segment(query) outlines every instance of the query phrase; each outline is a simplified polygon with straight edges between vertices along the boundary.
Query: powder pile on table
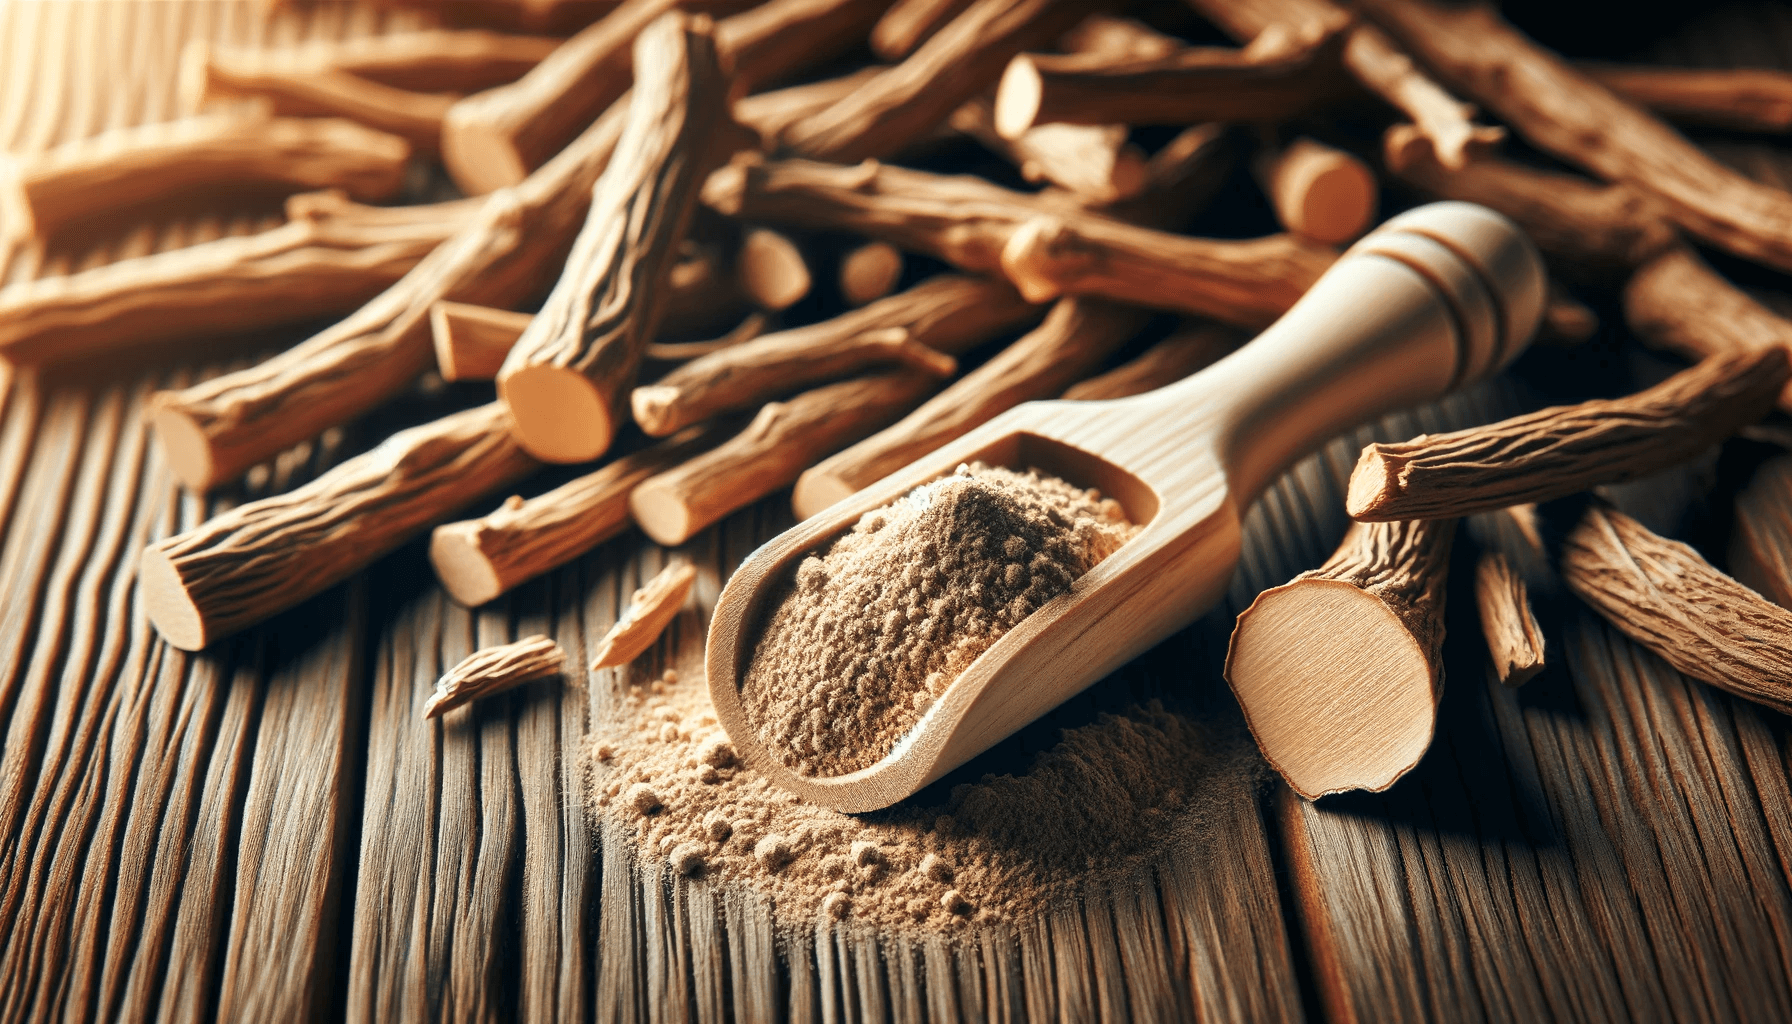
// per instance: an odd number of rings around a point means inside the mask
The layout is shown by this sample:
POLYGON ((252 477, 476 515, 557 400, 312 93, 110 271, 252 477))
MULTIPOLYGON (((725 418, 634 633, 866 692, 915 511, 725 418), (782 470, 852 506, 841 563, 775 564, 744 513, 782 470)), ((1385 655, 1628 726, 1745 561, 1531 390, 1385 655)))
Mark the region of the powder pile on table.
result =
POLYGON ((945 929, 973 922, 1013 922, 1051 901, 1075 897, 1088 887, 1132 879, 1195 831, 1223 820, 1233 801, 1249 799, 1262 765, 1242 732, 1217 729, 1152 702, 1069 730, 1022 771, 956 786, 944 802, 910 802, 869 815, 849 815, 803 801, 739 764, 714 714, 700 670, 631 688, 611 716, 595 723, 587 749, 591 803, 631 838, 637 855, 705 884, 740 885, 767 899, 780 927, 808 928, 821 916, 873 924, 887 930, 945 929))
POLYGON ((1074 581, 1138 532, 1116 501, 1036 470, 1022 472, 974 462, 862 516, 848 532, 802 560, 776 592, 741 686, 742 704, 762 743, 789 767, 807 776, 839 775, 870 766, 888 755, 965 668, 1042 604, 1069 590, 1074 581))

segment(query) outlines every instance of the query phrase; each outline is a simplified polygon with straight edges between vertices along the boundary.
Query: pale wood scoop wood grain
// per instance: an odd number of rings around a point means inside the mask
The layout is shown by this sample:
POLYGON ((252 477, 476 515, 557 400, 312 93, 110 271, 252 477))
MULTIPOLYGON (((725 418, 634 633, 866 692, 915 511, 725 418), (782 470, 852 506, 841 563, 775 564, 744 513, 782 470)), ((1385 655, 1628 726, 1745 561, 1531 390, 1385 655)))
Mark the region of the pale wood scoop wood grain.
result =
POLYGON ((1545 301, 1545 279, 1537 251, 1514 224, 1481 206, 1451 202, 1429 205, 1395 218, 1359 242, 1281 319, 1248 345, 1198 374, 1153 392, 1106 402, 1034 402, 1020 406, 803 522, 754 551, 732 577, 718 600, 709 635, 706 676, 718 717, 746 764, 806 799, 844 811, 874 810, 904 799, 1207 612, 1225 591, 1239 553, 1241 515, 1264 487, 1296 460, 1343 430, 1394 409, 1420 404, 1502 368, 1530 341, 1545 301), (799 775, 762 744, 740 701, 739 685, 776 584, 801 555, 824 545, 868 512, 972 460, 1023 469, 1036 468, 1115 497, 1142 531, 999 640, 958 677, 892 753, 868 768, 831 778, 799 775))

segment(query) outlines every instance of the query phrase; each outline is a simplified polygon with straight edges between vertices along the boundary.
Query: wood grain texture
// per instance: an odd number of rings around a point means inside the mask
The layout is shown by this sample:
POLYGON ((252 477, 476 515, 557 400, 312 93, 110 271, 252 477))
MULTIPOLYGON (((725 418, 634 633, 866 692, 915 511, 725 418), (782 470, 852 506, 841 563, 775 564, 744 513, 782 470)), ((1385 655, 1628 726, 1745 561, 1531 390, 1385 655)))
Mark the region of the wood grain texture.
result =
POLYGON ((1427 750, 1435 730, 1435 708, 1443 685, 1441 656, 1445 633, 1446 587, 1455 519, 1353 525, 1324 564, 1262 593, 1239 615, 1228 649, 1225 673, 1263 754, 1293 790, 1309 800, 1351 790, 1384 791, 1411 770, 1427 750))
MULTIPOLYGON (((609 543, 474 613, 431 588, 421 546, 201 657, 168 651, 131 603, 130 554, 231 504, 296 485, 384 431, 354 431, 302 446, 209 502, 179 493, 136 425, 150 393, 229 366, 119 383, 59 384, 0 369, 0 796, 0 1014, 7 1019, 268 1019, 613 1020, 688 1010, 700 1019, 1023 1019, 1072 1015, 1203 1020, 1782 1019, 1792 1012, 1787 867, 1792 861, 1792 733, 1784 718, 1683 679, 1589 616, 1564 621, 1566 657, 1517 692, 1481 685, 1481 650, 1466 662, 1452 652, 1437 744, 1413 776, 1389 793, 1260 816, 1254 780, 1219 794, 1223 810, 1137 884, 1089 894, 1077 912, 945 939, 890 940, 834 927, 782 935, 754 897, 660 874, 585 816, 579 754, 588 715, 610 709, 629 681, 616 672, 534 685, 428 723, 417 712, 441 671, 478 646, 547 632, 581 665, 632 589, 666 564, 666 552, 636 539, 609 543), (82 612, 115 625, 102 633, 69 629, 82 612)), ((172 59, 189 36, 242 45, 424 26, 415 16, 328 5, 293 7, 264 23, 251 6, 184 0, 160 4, 1 4, 0 85, 0 146, 27 151, 108 127, 173 116, 172 59)), ((1497 387, 1335 443, 1276 483, 1249 515, 1233 606, 1323 560, 1344 528, 1343 484, 1360 445, 1498 420, 1537 404, 1497 387)), ((718 584, 752 548, 790 524, 788 507, 776 497, 735 514, 685 547, 700 569, 696 605, 636 670, 693 669, 718 584)), ((267 226, 241 217, 128 229, 75 257, 0 246, 0 279, 15 281, 267 226)), ((1113 678, 1091 703, 1154 688, 1215 697, 1200 626, 1113 678)), ((1778 13, 1738 30, 1748 47, 1792 43, 1778 13)))

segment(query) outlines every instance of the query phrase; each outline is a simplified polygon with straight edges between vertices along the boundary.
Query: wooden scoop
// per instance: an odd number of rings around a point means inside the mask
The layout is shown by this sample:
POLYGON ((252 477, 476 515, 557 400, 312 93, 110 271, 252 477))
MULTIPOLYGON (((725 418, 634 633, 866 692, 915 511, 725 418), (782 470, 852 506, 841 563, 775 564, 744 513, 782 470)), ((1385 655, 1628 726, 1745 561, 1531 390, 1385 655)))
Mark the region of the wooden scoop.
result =
POLYGON ((1393 409, 1420 404, 1502 368, 1530 341, 1545 301, 1545 278, 1538 254, 1523 233, 1505 218, 1473 203, 1435 203, 1394 218, 1353 246, 1279 321, 1246 346, 1198 374, 1153 392, 1108 402, 1029 402, 825 510, 757 549, 731 578, 718 600, 709 635, 706 676, 718 717, 746 764, 808 800, 847 812, 877 809, 904 799, 1207 612, 1225 592, 1239 553, 1241 515, 1264 487, 1299 458, 1344 430, 1393 409), (1117 499, 1142 531, 990 647, 954 681, 892 753, 868 768, 829 778, 799 775, 762 744, 742 705, 738 689, 776 582, 801 557, 850 528, 862 515, 972 460, 1019 469, 1036 468, 1117 499))

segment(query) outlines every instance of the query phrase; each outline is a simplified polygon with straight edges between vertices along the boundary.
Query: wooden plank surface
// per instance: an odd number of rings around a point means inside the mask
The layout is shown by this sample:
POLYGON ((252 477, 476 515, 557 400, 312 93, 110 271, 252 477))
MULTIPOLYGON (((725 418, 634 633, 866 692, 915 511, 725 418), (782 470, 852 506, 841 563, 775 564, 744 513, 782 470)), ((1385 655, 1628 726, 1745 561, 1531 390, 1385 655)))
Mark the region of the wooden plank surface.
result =
MULTIPOLYGON (((149 391, 223 369, 200 365, 49 381, 23 373, 0 384, 0 715, 0 1020, 382 1020, 799 1019, 1013 1020, 1792 1019, 1791 739, 1786 720, 1684 679, 1572 604, 1549 619, 1556 664, 1519 692, 1490 683, 1468 606, 1453 610, 1440 742, 1416 773, 1387 794, 1304 804, 1252 765, 1210 795, 1218 816, 1130 883, 1105 885, 1025 922, 951 937, 889 938, 839 924, 781 934, 753 896, 666 877, 584 811, 578 750, 588 720, 611 709, 631 673, 698 666, 704 615, 687 613, 639 665, 565 683, 548 680, 426 723, 416 713, 439 673, 474 647, 547 631, 581 664, 630 591, 672 555, 631 534, 475 613, 446 600, 415 543, 343 586, 199 656, 156 641, 132 591, 136 551, 232 503, 295 484, 398 427, 480 399, 473 388, 420 391, 354 428, 296 450, 206 503, 174 488, 141 423, 149 391)), ((0 3, 0 149, 28 152, 107 128, 170 116, 173 56, 189 37, 241 42, 377 32, 404 19, 332 4, 271 17, 254 2, 0 3)), ((1323 559, 1342 531, 1341 487, 1365 431, 1299 466, 1253 510, 1231 608, 1323 559)), ((1064 725, 1141 696, 1170 694, 1243 743, 1236 711, 1215 670, 1230 615, 1225 611, 1170 641, 1054 715, 1064 725)), ((0 252, 3 281, 59 272, 256 227, 247 215, 204 222, 127 226, 80 252, 0 252)), ((790 519, 781 495, 734 516, 679 551, 699 566, 698 604, 707 610, 729 570, 790 519)), ((1387 437, 1495 417, 1537 399, 1505 384, 1380 425, 1387 437)), ((1718 64, 1730 37, 1789 67, 1784 18, 1693 39, 1718 64)), ((1755 148, 1732 155, 1764 176, 1785 165, 1755 148)))

